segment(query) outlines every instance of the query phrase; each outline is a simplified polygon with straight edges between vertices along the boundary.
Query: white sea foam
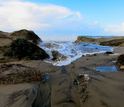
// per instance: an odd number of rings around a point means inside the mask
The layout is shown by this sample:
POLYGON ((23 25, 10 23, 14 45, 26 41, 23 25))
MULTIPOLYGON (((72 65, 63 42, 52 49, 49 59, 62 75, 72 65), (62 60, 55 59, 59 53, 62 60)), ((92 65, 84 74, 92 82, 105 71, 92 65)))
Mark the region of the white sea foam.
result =
POLYGON ((83 55, 85 56, 86 55, 90 55, 99 53, 112 52, 113 50, 113 48, 108 46, 101 46, 96 44, 86 43, 82 43, 66 42, 58 42, 52 41, 50 42, 42 42, 40 45, 40 47, 44 49, 50 56, 50 59, 45 61, 46 62, 51 63, 56 66, 60 66, 67 65, 83 56, 83 55), (52 61, 53 56, 52 55, 52 51, 57 51, 61 54, 67 57, 67 58, 63 60, 63 59, 59 61, 52 61))

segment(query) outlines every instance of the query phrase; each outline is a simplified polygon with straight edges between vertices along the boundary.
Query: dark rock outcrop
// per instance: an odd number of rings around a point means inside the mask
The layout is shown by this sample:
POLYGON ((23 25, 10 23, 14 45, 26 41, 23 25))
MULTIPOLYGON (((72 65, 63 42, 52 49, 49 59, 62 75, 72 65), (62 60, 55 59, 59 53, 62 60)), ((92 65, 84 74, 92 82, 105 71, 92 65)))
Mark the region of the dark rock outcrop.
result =
POLYGON ((36 45, 24 39, 17 39, 12 42, 12 43, 8 48, 4 55, 7 56, 14 58, 22 59, 23 58, 27 58, 33 60, 38 60, 42 59, 49 58, 49 55, 42 49, 36 45))
POLYGON ((11 36, 14 40, 19 38, 28 40, 32 42, 33 43, 37 44, 42 41, 38 36, 39 35, 37 35, 32 31, 27 30, 23 29, 23 30, 16 31, 10 34, 10 38, 11 36))
POLYGON ((108 55, 111 54, 115 54, 112 52, 107 51, 107 52, 104 53, 108 55))
POLYGON ((53 60, 52 58, 52 60, 56 61, 65 60, 67 57, 63 55, 57 51, 52 51, 53 60))
POLYGON ((123 54, 119 56, 117 60, 117 64, 122 65, 124 65, 124 54, 123 54))
POLYGON ((124 70, 124 54, 123 54, 119 56, 117 60, 117 64, 120 70, 124 70))

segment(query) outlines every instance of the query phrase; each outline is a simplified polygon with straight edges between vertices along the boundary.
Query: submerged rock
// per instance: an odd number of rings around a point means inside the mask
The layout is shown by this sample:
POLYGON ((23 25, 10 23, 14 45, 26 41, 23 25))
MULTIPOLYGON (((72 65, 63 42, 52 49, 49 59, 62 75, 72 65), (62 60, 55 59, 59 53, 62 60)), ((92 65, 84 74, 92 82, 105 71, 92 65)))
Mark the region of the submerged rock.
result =
POLYGON ((57 51, 52 51, 52 53, 53 59, 51 60, 58 61, 65 60, 67 57, 57 51))
POLYGON ((108 51, 104 54, 109 54, 107 55, 112 54, 114 53, 112 52, 110 52, 108 51))

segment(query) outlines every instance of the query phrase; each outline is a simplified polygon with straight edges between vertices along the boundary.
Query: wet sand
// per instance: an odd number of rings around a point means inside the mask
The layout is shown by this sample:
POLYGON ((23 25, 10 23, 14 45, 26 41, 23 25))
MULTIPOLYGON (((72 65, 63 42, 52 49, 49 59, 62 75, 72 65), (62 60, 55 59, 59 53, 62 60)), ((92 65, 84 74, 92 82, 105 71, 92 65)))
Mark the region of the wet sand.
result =
POLYGON ((109 54, 111 55, 105 54, 92 55, 86 56, 81 58, 69 65, 61 67, 55 67, 50 64, 47 64, 43 62, 39 61, 30 61, 10 62, 13 63, 17 63, 36 68, 42 72, 48 72, 50 77, 50 79, 45 84, 40 81, 40 82, 35 83, 31 83, 12 85, 0 85, 0 107, 123 107, 124 103, 123 98, 124 100, 124 72, 108 72, 104 73, 96 72, 95 68, 98 66, 103 65, 114 65, 117 58, 119 54, 124 53, 124 48, 122 47, 120 48, 115 48, 115 50, 114 54, 109 54), (79 85, 74 85, 73 82, 76 77, 79 74, 87 74, 90 76, 90 80, 88 82, 77 84, 79 85), (15 92, 19 93, 20 90, 24 91, 20 94, 16 94, 19 96, 14 96, 14 101, 10 104, 12 105, 6 105, 8 104, 8 100, 15 92), (34 89, 36 91, 30 91, 30 95, 27 91, 26 95, 24 90, 29 90, 30 90, 34 89), (83 89, 84 86, 86 90, 81 90, 83 89), (28 96, 28 98, 26 97, 24 96, 28 96))

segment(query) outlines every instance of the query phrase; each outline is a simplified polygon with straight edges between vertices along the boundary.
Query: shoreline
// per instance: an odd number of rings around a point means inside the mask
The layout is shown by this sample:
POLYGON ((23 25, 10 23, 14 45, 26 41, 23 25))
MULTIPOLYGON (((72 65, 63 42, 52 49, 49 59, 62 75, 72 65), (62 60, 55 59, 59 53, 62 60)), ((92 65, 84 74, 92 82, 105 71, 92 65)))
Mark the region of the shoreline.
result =
POLYGON ((115 54, 102 54, 90 55, 83 57, 82 57, 68 65, 61 67, 54 66, 51 64, 46 63, 42 61, 34 61, 36 60, 28 61, 22 61, 10 62, 6 64, 21 64, 25 66, 32 67, 43 72, 49 73, 50 77, 49 81, 44 84, 41 82, 43 81, 31 83, 24 83, 12 85, 0 85, 0 97, 0 103, 1 107, 35 107, 42 104, 45 105, 41 107, 45 107, 48 106, 57 107, 88 107, 110 107, 123 107, 124 103, 123 101, 124 97, 124 92, 123 88, 124 84, 124 73, 122 72, 113 72, 101 73, 95 72, 95 67, 101 65, 111 65, 115 64, 111 61, 116 61, 118 56, 120 53, 124 53, 124 47, 116 47, 115 46, 114 51, 115 54), (89 75, 90 79, 84 86, 86 87, 86 93, 81 91, 82 86, 80 85, 76 86, 72 84, 77 75, 82 74, 82 73, 87 74, 89 75), (12 99, 14 99, 11 105, 7 106, 5 105, 9 103, 9 100, 12 96, 15 98, 12 99), (38 91, 44 96, 38 96, 37 92, 36 90, 40 90, 38 91), (14 96, 14 92, 15 93, 19 96, 14 96), (34 90, 35 88, 35 92, 30 90, 34 90), (40 103, 40 100, 44 101, 40 103), (80 96, 83 95, 83 97, 80 96), (42 99, 45 98, 45 100, 42 99), (81 92, 79 93, 80 90, 81 92))

